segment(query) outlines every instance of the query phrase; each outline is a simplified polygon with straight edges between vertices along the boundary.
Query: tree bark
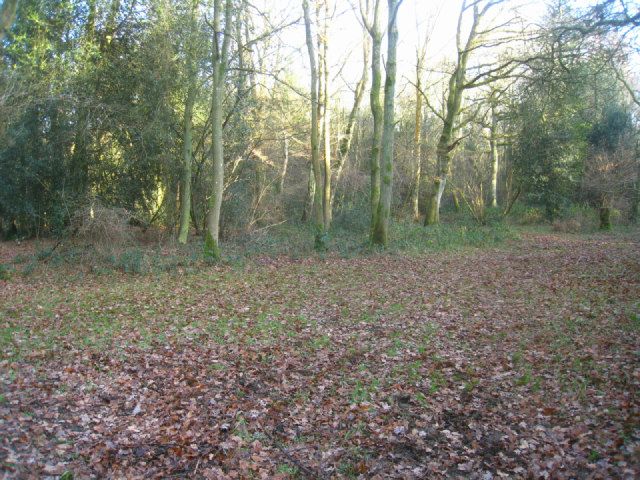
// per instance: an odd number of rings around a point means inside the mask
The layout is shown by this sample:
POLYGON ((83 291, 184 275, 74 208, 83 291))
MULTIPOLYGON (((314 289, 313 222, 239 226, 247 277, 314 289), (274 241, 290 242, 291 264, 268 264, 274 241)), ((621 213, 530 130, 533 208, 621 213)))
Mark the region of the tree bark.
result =
POLYGON ((445 115, 443 121, 443 127, 436 148, 436 154, 437 172, 434 178, 427 208, 427 214, 425 218, 425 226, 436 224, 440 221, 439 217, 442 195, 445 189, 451 166, 450 152, 455 146, 453 139, 457 120, 460 112, 463 94, 465 87, 465 78, 468 59, 476 41, 477 29, 481 15, 477 3, 473 3, 473 19, 467 40, 463 46, 460 39, 464 14, 468 6, 464 0, 458 19, 456 38, 457 52, 457 59, 456 66, 449 80, 445 115))
POLYGON ((608 205, 604 205, 600 207, 599 214, 599 218, 600 222, 599 227, 600 230, 611 230, 611 209, 608 205))
POLYGON ((180 192, 180 223, 178 239, 178 243, 183 244, 187 244, 190 221, 191 205, 192 162, 193 150, 192 119, 196 93, 196 88, 192 79, 188 79, 190 83, 188 87, 187 97, 185 103, 185 109, 183 123, 183 168, 180 192))
POLYGON ((315 192, 316 188, 313 165, 310 161, 309 165, 309 169, 307 187, 307 194, 305 200, 301 221, 305 223, 308 222, 313 215, 314 209, 315 192))
POLYGON ((373 120, 373 134, 370 158, 370 197, 371 219, 371 237, 373 241, 373 233, 378 221, 378 208, 380 200, 380 158, 382 139, 383 108, 380 99, 381 81, 382 77, 381 72, 381 55, 382 33, 380 23, 380 4, 381 0, 375 0, 373 11, 373 18, 371 24, 362 16, 372 41, 372 55, 371 68, 372 82, 370 96, 370 104, 373 120))
POLYGON ((284 137, 282 142, 283 150, 283 164, 281 169, 279 181, 277 185, 277 193, 281 195, 284 191, 285 180, 287 172, 289 159, 289 140, 285 131, 284 137))
POLYGON ((197 93, 197 72, 195 67, 193 37, 195 34, 196 13, 198 5, 198 0, 193 0, 191 14, 189 19, 190 23, 189 36, 186 40, 186 72, 188 85, 184 111, 183 126, 183 168, 180 189, 180 220, 178 238, 178 243, 183 244, 187 244, 190 223, 191 209, 191 195, 192 173, 193 149, 193 136, 192 127, 193 109, 195 104, 197 93))
POLYGON ((490 143, 491 167, 491 192, 490 205, 494 208, 498 206, 497 195, 498 174, 499 164, 499 158, 497 144, 497 123, 496 106, 492 102, 491 109, 491 114, 490 137, 489 141, 490 143))
POLYGON ((384 111, 382 141, 381 168, 380 197, 377 216, 372 235, 372 243, 386 247, 388 245, 390 216, 392 197, 393 175, 394 133, 395 128, 394 117, 395 90, 397 63, 397 44, 398 38, 397 13, 402 0, 388 0, 388 10, 389 17, 387 39, 387 51, 386 74, 384 96, 384 111))
POLYGON ((319 107, 318 98, 318 69, 316 56, 311 28, 311 19, 308 0, 303 0, 303 6, 305 25, 306 42, 310 64, 311 82, 311 86, 310 90, 311 96, 311 163, 313 171, 314 183, 314 200, 312 209, 315 234, 315 244, 316 248, 324 248, 324 218, 322 206, 323 196, 323 191, 319 186, 323 185, 319 151, 319 132, 318 111, 319 107))
MULTIPOLYGON (((211 258, 218 259, 220 255, 219 239, 221 210, 224 184, 224 171, 223 120, 222 104, 224 93, 224 82, 226 75, 228 60, 230 36, 226 31, 222 32, 221 28, 222 0, 214 0, 213 38, 212 45, 212 64, 213 70, 212 81, 213 87, 211 105, 212 145, 211 151, 213 168, 213 180, 212 191, 209 197, 207 218, 206 222, 205 255, 211 258), (220 45, 219 37, 222 33, 222 45, 220 45)), ((231 26, 233 0, 226 0, 224 8, 225 22, 225 30, 231 26)))
POLYGON ((417 54, 416 69, 416 99, 415 114, 414 137, 414 160, 413 185, 411 198, 412 212, 414 221, 420 221, 420 216, 419 203, 421 175, 422 153, 422 122, 423 118, 422 105, 423 98, 421 88, 422 69, 426 52, 424 48, 417 54))
POLYGON ((323 77, 322 86, 323 110, 323 147, 324 169, 323 198, 323 235, 329 231, 332 219, 332 209, 331 202, 332 192, 331 139, 331 112, 329 82, 330 82, 328 55, 328 44, 329 0, 324 0, 324 16, 322 33, 319 35, 322 51, 322 73, 323 77))

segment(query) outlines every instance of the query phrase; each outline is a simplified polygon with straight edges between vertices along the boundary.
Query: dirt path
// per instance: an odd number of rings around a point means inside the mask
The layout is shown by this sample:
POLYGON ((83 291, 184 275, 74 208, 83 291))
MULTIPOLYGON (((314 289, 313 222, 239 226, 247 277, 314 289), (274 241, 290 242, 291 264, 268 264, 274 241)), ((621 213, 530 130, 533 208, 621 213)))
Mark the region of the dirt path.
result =
POLYGON ((263 261, 239 269, 210 267, 204 272, 142 277, 116 275, 63 282, 60 276, 24 283, 19 279, 0 285, 0 470, 9 478, 39 478, 73 472, 76 478, 586 478, 634 478, 640 473, 640 244, 627 238, 536 235, 501 249, 411 257, 387 255, 347 260, 263 261))

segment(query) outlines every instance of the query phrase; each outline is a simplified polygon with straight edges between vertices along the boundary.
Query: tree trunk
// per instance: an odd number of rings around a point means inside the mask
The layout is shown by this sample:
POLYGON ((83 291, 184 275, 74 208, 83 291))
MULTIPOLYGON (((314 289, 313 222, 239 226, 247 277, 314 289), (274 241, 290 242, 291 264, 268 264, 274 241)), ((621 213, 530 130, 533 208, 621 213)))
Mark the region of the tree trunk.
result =
POLYGON ((453 189, 452 196, 453 201, 455 210, 457 212, 461 211, 460 210, 460 202, 457 190, 453 189))
POLYGON ((224 173, 222 127, 222 106, 223 86, 219 82, 219 76, 214 74, 214 85, 212 103, 211 119, 212 123, 212 153, 213 175, 213 188, 208 202, 207 225, 207 231, 205 241, 205 254, 210 257, 216 259, 220 257, 219 239, 220 223, 220 217, 223 193, 224 181, 224 173))
POLYGON ((281 170, 280 177, 279 181, 277 185, 277 193, 281 195, 284 191, 285 180, 287 172, 289 159, 289 140, 285 133, 283 140, 283 164, 281 170))
POLYGON ((380 24, 380 0, 375 0, 373 16, 373 23, 367 27, 372 40, 372 61, 371 65, 372 81, 370 96, 370 104, 373 120, 373 132, 372 145, 370 159, 370 175, 371 179, 370 192, 371 224, 371 238, 373 241, 373 233, 378 221, 378 208, 380 201, 380 157, 382 138, 383 109, 380 101, 381 79, 381 54, 382 34, 380 24))
POLYGON ((464 13, 467 8, 467 4, 464 0, 458 19, 456 42, 458 54, 455 68, 449 80, 445 115, 443 121, 443 127, 436 147, 437 167, 437 172, 434 178, 425 220, 425 226, 439 223, 439 217, 442 195, 444 191, 451 168, 450 153, 456 145, 453 139, 457 120, 460 113, 463 93, 465 88, 465 80, 466 70, 469 54, 473 51, 477 34, 477 29, 481 15, 477 3, 473 3, 473 21, 465 45, 462 45, 460 39, 464 13))
POLYGON ((316 188, 313 165, 310 161, 309 165, 309 169, 307 187, 307 194, 305 200, 301 221, 306 223, 312 217, 314 209, 315 192, 316 188))
POLYGON ((393 174, 394 132, 395 128, 394 115, 395 88, 397 64, 397 43, 398 39, 397 12, 402 0, 388 0, 389 19, 388 26, 386 74, 384 97, 384 110, 382 144, 380 196, 376 221, 373 232, 372 243, 386 247, 388 243, 388 235, 392 196, 393 174))
POLYGON ((196 95, 196 87, 193 79, 189 79, 190 83, 188 88, 183 123, 183 168, 180 192, 180 223, 178 239, 178 243, 183 244, 187 244, 190 223, 191 203, 192 162, 193 150, 192 127, 192 119, 193 111, 196 95))
POLYGON ((323 191, 319 186, 323 185, 321 168, 319 154, 319 132, 318 111, 319 107, 318 98, 318 71, 313 39, 311 29, 311 21, 308 0, 303 0, 306 40, 310 64, 311 84, 311 155, 311 162, 315 186, 314 191, 313 213, 315 236, 315 247, 321 249, 325 247, 323 204, 323 191))
POLYGON ((490 205, 494 208, 498 206, 497 197, 498 172, 499 164, 499 160, 497 144, 497 120, 495 104, 492 104, 491 109, 490 145, 491 165, 491 192, 490 205))
POLYGON ((599 218, 600 222, 599 226, 600 230, 611 230, 611 207, 604 205, 600 207, 599 214, 599 218))
POLYGON ((415 93, 416 97, 414 135, 414 150, 413 154, 414 158, 413 182, 413 187, 411 193, 411 208, 414 221, 420 222, 420 210, 419 205, 422 170, 423 107, 422 78, 422 71, 424 67, 428 37, 421 42, 420 47, 416 49, 416 76, 415 93))
POLYGON ((324 13, 323 30, 320 36, 322 51, 321 57, 322 63, 322 74, 324 78, 322 82, 323 114, 323 147, 324 169, 323 200, 323 235, 329 231, 332 219, 331 200, 332 195, 331 190, 332 171, 331 160, 331 131, 330 126, 331 112, 329 88, 330 77, 329 73, 328 44, 329 0, 324 0, 324 13))
POLYGON ((427 206, 427 210, 425 220, 425 226, 434 225, 439 223, 439 216, 441 199, 446 183, 446 178, 435 177, 431 192, 430 191, 427 206))
POLYGON ((414 160, 413 185, 411 198, 412 212, 414 221, 419 221, 420 217, 419 205, 422 155, 422 102, 421 82, 422 56, 419 54, 416 66, 416 99, 415 114, 414 137, 414 160))
MULTIPOLYGON (((211 105, 212 143, 213 185, 212 191, 209 197, 204 250, 206 256, 215 259, 220 257, 219 237, 220 227, 220 220, 224 183, 223 117, 222 106, 224 91, 224 84, 227 68, 230 36, 227 32, 223 33, 222 45, 219 45, 219 36, 221 29, 222 0, 214 0, 214 5, 212 63, 213 70, 212 81, 213 87, 211 105)), ((226 0, 224 9, 225 19, 225 29, 230 28, 232 12, 232 0, 226 0)))

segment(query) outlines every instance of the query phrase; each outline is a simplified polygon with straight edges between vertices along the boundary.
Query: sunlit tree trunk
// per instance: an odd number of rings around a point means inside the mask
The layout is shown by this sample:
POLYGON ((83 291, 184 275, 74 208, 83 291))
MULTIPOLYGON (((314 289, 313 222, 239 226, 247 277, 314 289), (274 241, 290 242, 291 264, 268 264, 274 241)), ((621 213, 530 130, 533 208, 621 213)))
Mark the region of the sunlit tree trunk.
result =
POLYGON ((398 38, 397 19, 397 12, 402 0, 388 0, 389 19, 388 24, 386 74, 384 94, 384 111, 382 140, 381 165, 380 199, 372 236, 372 243, 384 246, 388 245, 388 235, 392 196, 393 174, 394 132, 395 128, 394 117, 395 90, 397 61, 397 42, 398 38))
POLYGON ((206 225, 205 254, 212 258, 220 258, 219 242, 220 220, 224 182, 224 154, 222 133, 223 129, 223 102, 225 78, 227 70, 230 38, 226 31, 231 26, 232 8, 232 0, 226 0, 223 13, 222 0, 214 0, 212 55, 212 87, 213 85, 211 104, 212 146, 211 150, 213 169, 213 181, 212 190, 209 198, 206 225), (221 31, 221 17, 224 13, 225 20, 225 32, 221 31))
POLYGON ((330 73, 328 57, 328 44, 329 0, 324 0, 323 3, 324 10, 322 32, 318 34, 319 44, 319 52, 321 67, 322 80, 319 86, 320 91, 319 95, 322 99, 322 128, 324 171, 322 204, 323 210, 323 233, 328 232, 332 221, 331 190, 332 171, 331 158, 331 110, 329 89, 330 77, 330 73))
POLYGON ((316 188, 314 172, 313 163, 309 162, 309 167, 307 187, 307 192, 306 196, 301 221, 306 222, 312 218, 314 210, 315 192, 316 188))
POLYGON ((461 43, 461 33, 464 13, 468 6, 464 1, 459 16, 456 36, 457 54, 457 60, 455 68, 449 80, 445 114, 443 120, 443 127, 436 148, 436 158, 437 170, 429 195, 425 220, 425 225, 439 224, 442 195, 445 189, 451 166, 450 152, 455 147, 454 138, 455 125, 460 113, 463 94, 465 87, 465 80, 468 58, 473 49, 476 38, 478 25, 481 15, 477 3, 473 3, 473 20, 467 40, 464 47, 461 43))
POLYGON ((372 80, 370 96, 370 104, 373 120, 373 127, 372 144, 370 158, 370 197, 371 219, 371 234, 373 240, 373 231, 378 222, 378 208, 380 201, 380 158, 382 138, 383 108, 380 99, 381 81, 382 77, 381 70, 381 55, 382 33, 380 22, 380 6, 381 0, 374 0, 372 20, 367 18, 363 14, 363 20, 371 38, 372 45, 371 68, 372 80))
POLYGON ((190 83, 188 87, 187 97, 185 103, 185 107, 183 123, 183 168, 180 191, 180 223, 178 241, 181 245, 187 243, 190 222, 191 204, 192 162, 193 150, 192 119, 194 106, 196 95, 196 87, 192 79, 188 79, 190 83))
POLYGON ((490 138, 489 140, 490 144, 491 168, 491 190, 490 205, 493 207, 498 207, 497 194, 498 177, 499 163, 499 157, 497 145, 497 117, 495 104, 491 104, 491 111, 490 138))
POLYGON ((188 85, 184 111, 183 126, 183 144, 182 155, 183 165, 181 182, 180 187, 180 214, 178 239, 178 243, 183 244, 187 244, 190 223, 191 209, 191 195, 192 173, 193 149, 193 110, 197 94, 197 72, 195 67, 194 52, 195 18, 198 5, 198 0, 194 0, 192 4, 191 16, 189 20, 191 24, 186 41, 186 72, 188 85))
POLYGON ((306 42, 310 64, 311 87, 310 91, 311 97, 311 165, 313 170, 314 184, 314 199, 312 212, 315 234, 315 240, 316 248, 322 248, 324 243, 324 219, 322 205, 323 190, 319 187, 323 185, 319 151, 318 94, 318 71, 317 62, 311 27, 311 19, 308 0, 303 0, 303 6, 305 25, 306 42))
POLYGON ((285 131, 282 142, 283 152, 283 163, 281 168, 279 181, 277 185, 277 193, 281 195, 284 191, 285 180, 287 173, 288 166, 289 160, 289 140, 285 131))
POLYGON ((324 0, 324 20, 322 36, 322 46, 324 51, 322 56, 322 60, 324 64, 323 70, 324 78, 324 116, 323 120, 324 124, 324 189, 322 197, 322 207, 324 211, 324 228, 325 232, 329 230, 333 216, 331 209, 331 179, 332 175, 331 168, 331 99, 329 87, 329 0, 324 0))
POLYGON ((417 51, 416 72, 416 79, 415 92, 416 96, 415 113, 414 138, 414 158, 413 187, 411 197, 412 214, 414 221, 420 221, 420 216, 419 204, 421 175, 422 153, 422 139, 423 107, 422 103, 423 99, 421 90, 422 86, 421 82, 423 65, 426 52, 424 48, 420 52, 417 51))

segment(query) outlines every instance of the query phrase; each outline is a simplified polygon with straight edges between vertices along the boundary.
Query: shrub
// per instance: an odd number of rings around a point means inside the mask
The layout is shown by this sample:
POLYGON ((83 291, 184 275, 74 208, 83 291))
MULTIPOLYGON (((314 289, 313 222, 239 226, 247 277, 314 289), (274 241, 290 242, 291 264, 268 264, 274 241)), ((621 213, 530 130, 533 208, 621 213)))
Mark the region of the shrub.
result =
POLYGON ((533 207, 526 207, 518 216, 518 212, 514 212, 516 216, 518 224, 523 225, 535 225, 539 224, 544 223, 545 216, 543 211, 539 208, 533 207))
POLYGON ((8 281, 11 278, 12 270, 9 266, 0 263, 0 280, 8 281))
POLYGON ((574 219, 569 219, 565 220, 558 220, 554 221, 552 225, 552 229, 554 232, 569 233, 579 233, 582 228, 582 224, 578 220, 574 219))
POLYGON ((119 245, 121 246, 131 244, 133 237, 133 227, 129 224, 132 216, 127 210, 120 208, 106 207, 94 200, 90 205, 80 208, 73 214, 70 227, 73 236, 86 240, 98 245, 111 246, 119 245))
POLYGON ((122 252, 118 258, 115 266, 126 273, 143 274, 147 273, 151 271, 151 263, 149 257, 140 249, 136 248, 122 252))

